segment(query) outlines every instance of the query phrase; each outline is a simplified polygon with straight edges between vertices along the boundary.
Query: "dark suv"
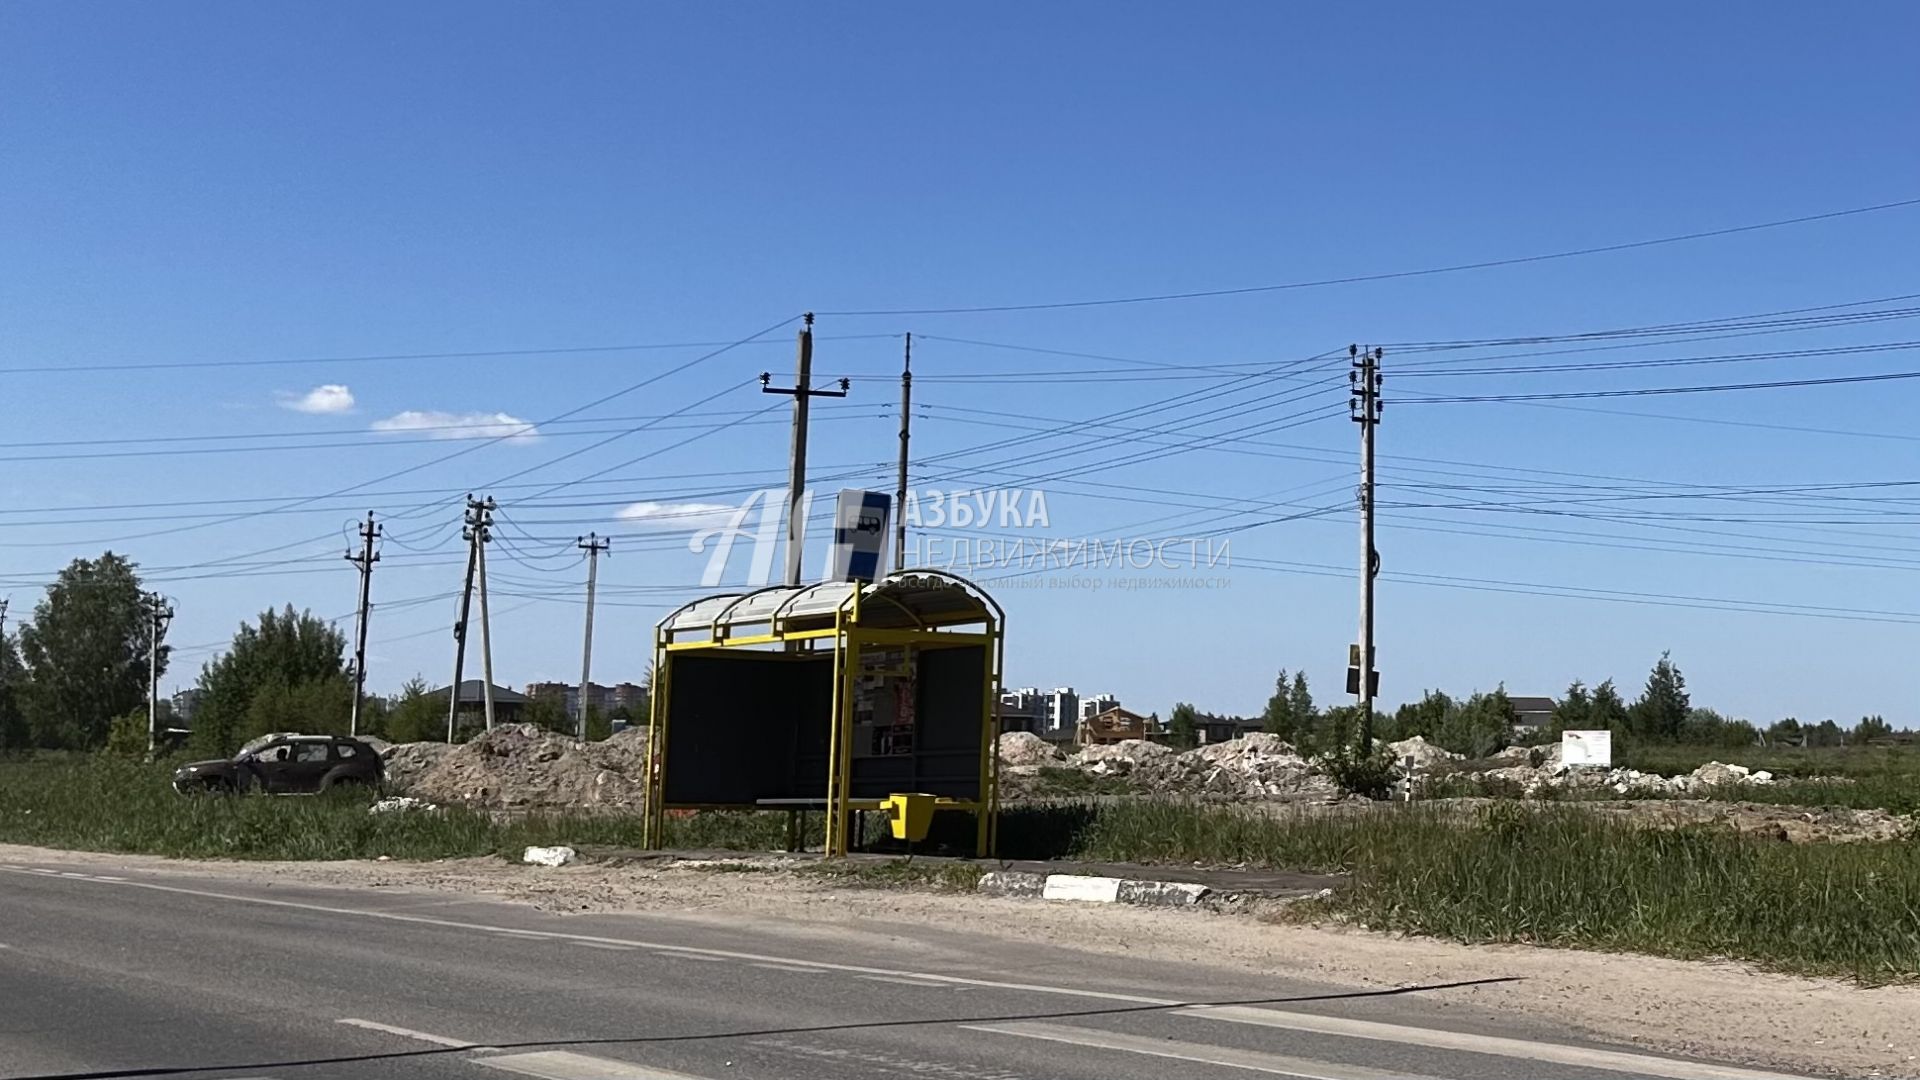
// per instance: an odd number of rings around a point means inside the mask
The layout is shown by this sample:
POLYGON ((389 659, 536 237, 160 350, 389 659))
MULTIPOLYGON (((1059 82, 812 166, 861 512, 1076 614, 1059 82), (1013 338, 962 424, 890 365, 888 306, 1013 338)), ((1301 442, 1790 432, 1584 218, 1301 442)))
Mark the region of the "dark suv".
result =
POLYGON ((174 771, 173 786, 183 794, 257 791, 272 794, 303 794, 320 792, 346 785, 377 786, 384 775, 379 754, 366 742, 342 736, 311 736, 283 733, 262 736, 244 745, 233 758, 190 763, 174 771))

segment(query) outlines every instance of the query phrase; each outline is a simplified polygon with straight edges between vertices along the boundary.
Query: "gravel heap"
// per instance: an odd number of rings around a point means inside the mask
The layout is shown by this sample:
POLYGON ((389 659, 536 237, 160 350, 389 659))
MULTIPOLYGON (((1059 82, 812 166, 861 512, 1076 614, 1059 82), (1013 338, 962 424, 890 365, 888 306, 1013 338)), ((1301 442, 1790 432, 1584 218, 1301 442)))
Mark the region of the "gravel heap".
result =
POLYGON ((1430 743, 1422 736, 1416 736, 1386 745, 1396 765, 1404 766, 1406 759, 1412 758, 1415 769, 1429 768, 1438 762, 1458 760, 1461 756, 1430 743))
POLYGON ((1073 769, 1094 777, 1124 778, 1130 786, 1145 793, 1249 798, 1331 795, 1335 788, 1284 741, 1272 734, 1256 733, 1180 753, 1160 743, 1138 740, 1082 747, 1069 756, 1030 733, 1010 733, 1000 738, 999 750, 1004 776, 1032 777, 1043 765, 1073 769))
POLYGON ((643 804, 646 728, 629 728, 603 741, 582 743, 529 724, 500 725, 466 743, 451 747, 437 743, 399 744, 384 751, 388 782, 393 789, 437 803, 457 803, 493 809, 638 811, 643 804))
POLYGON ((1066 758, 1061 750, 1053 744, 1030 732, 1015 731, 1001 734, 997 741, 997 750, 1001 764, 1008 767, 1017 768, 1059 764, 1066 758))

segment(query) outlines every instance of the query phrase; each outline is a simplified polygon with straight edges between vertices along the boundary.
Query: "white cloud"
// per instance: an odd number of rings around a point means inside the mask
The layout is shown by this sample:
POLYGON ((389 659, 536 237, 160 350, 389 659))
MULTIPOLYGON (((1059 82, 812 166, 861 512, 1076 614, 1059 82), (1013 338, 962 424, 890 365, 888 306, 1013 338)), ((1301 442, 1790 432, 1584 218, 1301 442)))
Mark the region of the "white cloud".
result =
POLYGON ((370 428, 378 433, 419 432, 436 439, 488 438, 506 437, 513 442, 532 442, 541 436, 532 422, 521 419, 504 412, 474 412, 458 413, 430 410, 407 410, 390 417, 374 421, 370 428))
MULTIPOLYGON (((689 502, 640 502, 626 506, 616 513, 616 518, 639 526, 668 532, 699 531, 728 527, 739 510, 737 506, 713 503, 689 502)), ((750 526, 752 521, 743 524, 750 526)))
POLYGON ((308 414, 339 414, 351 411, 355 405, 355 400, 348 386, 341 384, 324 384, 313 388, 304 394, 283 392, 278 395, 278 402, 284 408, 308 414))

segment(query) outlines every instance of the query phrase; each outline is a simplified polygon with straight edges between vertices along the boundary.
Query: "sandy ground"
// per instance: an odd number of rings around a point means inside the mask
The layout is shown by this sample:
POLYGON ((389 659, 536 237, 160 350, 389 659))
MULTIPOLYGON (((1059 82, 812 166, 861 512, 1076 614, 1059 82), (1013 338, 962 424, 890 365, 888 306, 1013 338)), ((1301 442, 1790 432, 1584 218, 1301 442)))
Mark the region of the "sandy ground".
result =
POLYGON ((687 869, 581 864, 547 870, 481 859, 439 862, 197 863, 148 857, 70 853, 0 845, 0 858, 19 862, 42 856, 203 876, 361 888, 405 888, 490 896, 562 913, 628 911, 716 922, 751 914, 778 918, 803 930, 832 935, 874 922, 938 924, 945 929, 1110 954, 1218 966, 1364 989, 1518 975, 1520 982, 1475 987, 1454 999, 1461 1007, 1526 1016, 1605 1040, 1788 1070, 1854 1076, 1920 1077, 1920 986, 1861 988, 1848 983, 1761 973, 1744 966, 1518 946, 1470 946, 1348 929, 1287 925, 1242 915, 1002 899, 969 894, 891 893, 883 917, 872 916, 871 895, 784 873, 714 873, 687 869))

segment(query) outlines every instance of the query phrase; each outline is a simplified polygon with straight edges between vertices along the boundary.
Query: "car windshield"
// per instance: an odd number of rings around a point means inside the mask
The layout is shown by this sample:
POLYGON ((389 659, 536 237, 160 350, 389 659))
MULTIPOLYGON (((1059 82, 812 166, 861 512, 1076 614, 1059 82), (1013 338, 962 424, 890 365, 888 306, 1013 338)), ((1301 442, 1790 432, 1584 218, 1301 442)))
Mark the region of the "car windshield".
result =
POLYGON ((283 737, 284 733, 270 733, 251 740, 242 746, 234 756, 235 761, 244 759, 263 748, 276 739, 283 737))

